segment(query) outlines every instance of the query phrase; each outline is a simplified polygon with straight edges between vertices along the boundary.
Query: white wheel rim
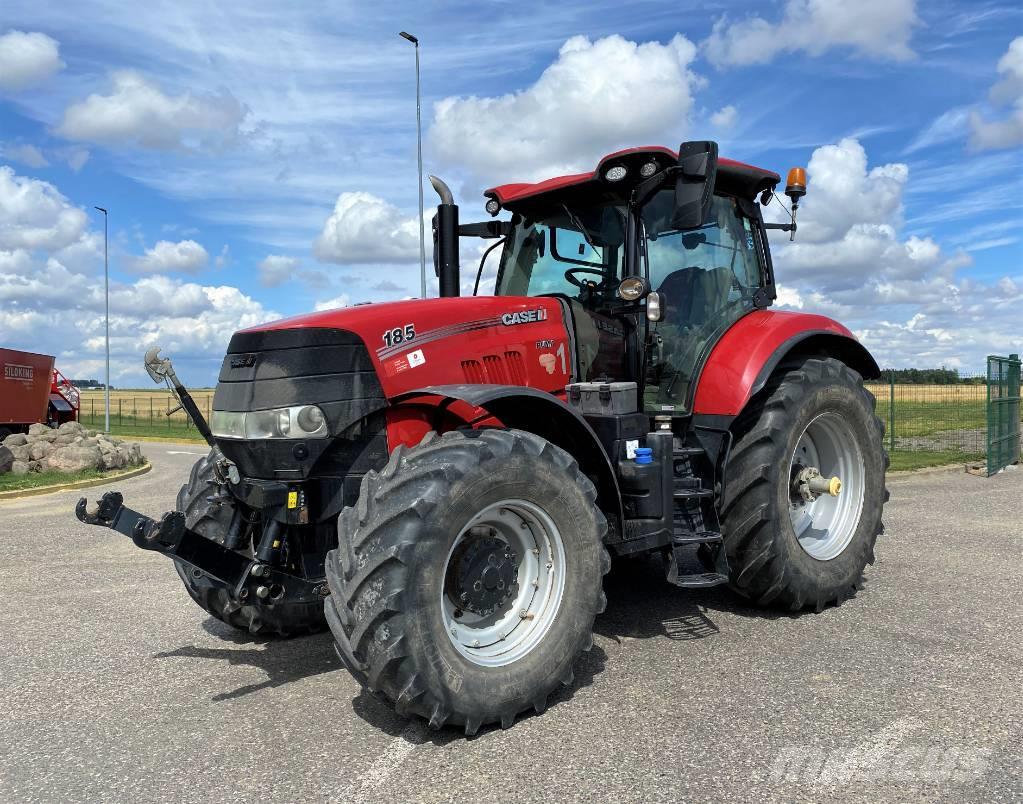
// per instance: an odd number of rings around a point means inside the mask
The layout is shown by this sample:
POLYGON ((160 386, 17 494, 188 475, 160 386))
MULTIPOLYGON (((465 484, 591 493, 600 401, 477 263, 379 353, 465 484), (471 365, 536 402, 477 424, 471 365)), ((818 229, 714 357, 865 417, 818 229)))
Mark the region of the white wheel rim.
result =
POLYGON ((849 424, 838 413, 826 412, 815 417, 804 430, 797 443, 790 461, 788 478, 791 483, 801 468, 816 467, 825 478, 838 476, 842 484, 838 497, 823 493, 811 502, 806 502, 790 487, 789 504, 792 527, 802 549, 817 560, 828 561, 842 554, 851 541, 859 523, 865 494, 865 466, 862 451, 849 424))
POLYGON ((450 641, 463 657, 478 665, 490 667, 505 666, 521 659, 542 641, 556 618, 564 593, 566 569, 566 554, 560 531, 549 515, 534 503, 519 499, 508 499, 487 506, 469 521, 453 542, 445 563, 445 579, 439 594, 445 630, 450 641), (471 542, 478 539, 497 540, 507 546, 514 557, 516 589, 508 593, 492 613, 483 615, 470 610, 457 597, 461 588, 456 580, 460 566, 455 554, 471 548, 471 542))

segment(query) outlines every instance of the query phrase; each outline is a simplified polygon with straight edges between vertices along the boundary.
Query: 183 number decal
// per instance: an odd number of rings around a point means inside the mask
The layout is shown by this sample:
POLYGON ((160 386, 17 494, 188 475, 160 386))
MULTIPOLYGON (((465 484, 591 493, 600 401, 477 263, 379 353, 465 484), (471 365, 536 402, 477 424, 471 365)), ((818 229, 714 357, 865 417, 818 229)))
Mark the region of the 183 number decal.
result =
POLYGON ((416 334, 413 324, 409 323, 401 327, 397 327, 387 331, 383 335, 383 340, 386 346, 394 346, 414 340, 416 334))

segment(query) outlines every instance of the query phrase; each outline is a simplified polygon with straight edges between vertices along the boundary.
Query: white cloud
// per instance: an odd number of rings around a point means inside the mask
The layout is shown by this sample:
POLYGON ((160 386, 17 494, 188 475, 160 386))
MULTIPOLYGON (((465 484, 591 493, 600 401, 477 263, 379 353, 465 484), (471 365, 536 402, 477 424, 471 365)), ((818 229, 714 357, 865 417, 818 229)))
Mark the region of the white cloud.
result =
POLYGON ((651 42, 638 44, 616 35, 592 41, 583 36, 574 36, 562 45, 557 60, 546 68, 534 84, 520 91, 496 97, 448 97, 436 103, 429 138, 434 153, 446 162, 462 166, 482 181, 535 179, 573 170, 593 168, 600 157, 620 146, 682 138, 692 105, 692 91, 698 80, 689 69, 696 55, 696 47, 679 33, 666 44, 651 42))
POLYGON ((49 163, 40 149, 33 145, 25 143, 0 143, 0 156, 25 165, 32 168, 48 167, 49 163))
POLYGON ((0 37, 0 91, 20 91, 42 82, 64 66, 59 57, 59 43, 43 33, 12 30, 0 37))
MULTIPOLYGON (((821 243, 834 241, 856 225, 897 226, 901 221, 902 196, 910 172, 906 164, 892 163, 868 169, 866 152, 857 139, 845 138, 835 144, 822 146, 814 151, 807 167, 809 178, 808 194, 799 210, 799 241, 803 243, 821 243)), ((777 214, 778 208, 770 205, 769 210, 777 214)))
POLYGON ((16 175, 11 167, 0 165, 0 249, 59 249, 70 245, 78 240, 84 232, 87 221, 86 212, 74 206, 52 185, 43 181, 16 175))
POLYGON ((993 105, 1010 107, 1008 115, 1001 119, 987 120, 975 111, 970 115, 971 145, 979 149, 1011 148, 1023 144, 1023 36, 1019 36, 1011 42, 1006 52, 999 61, 997 67, 999 74, 1003 76, 1000 81, 993 86, 990 92, 990 99, 993 105))
POLYGON ((711 115, 710 120, 711 125, 719 129, 729 129, 733 127, 737 120, 737 111, 735 106, 731 105, 727 105, 711 115))
POLYGON ((834 48, 850 48, 859 54, 882 59, 904 60, 915 56, 908 42, 917 21, 914 0, 860 0, 854 3, 843 0, 787 0, 781 20, 773 23, 755 15, 734 23, 723 17, 715 23, 711 36, 703 43, 708 59, 717 66, 759 64, 769 62, 779 53, 802 51, 815 56, 834 48))
POLYGON ((318 312, 323 311, 342 308, 348 306, 350 300, 348 294, 342 294, 337 297, 317 302, 315 305, 314 310, 318 312))
POLYGON ((90 157, 90 153, 87 149, 79 147, 68 147, 60 150, 59 154, 64 160, 73 172, 78 173, 84 166, 90 157))
POLYGON ((128 262, 128 268, 139 273, 160 273, 173 271, 193 274, 199 272, 208 264, 209 256, 205 248, 193 240, 184 240, 176 242, 160 240, 153 247, 146 250, 144 256, 132 258, 128 262))
POLYGON ((276 255, 269 255, 258 264, 259 274, 259 283, 265 287, 277 287, 290 281, 299 264, 298 258, 276 255))
POLYGON ((943 113, 933 120, 904 150, 903 154, 910 154, 926 148, 963 137, 968 127, 970 116, 970 110, 966 107, 957 107, 943 113))
MULTIPOLYGON (((1022 294, 1020 278, 1006 276, 987 284, 961 276, 973 260, 962 251, 947 255, 931 237, 901 235, 902 198, 911 180, 907 166, 896 163, 870 167, 866 153, 857 140, 848 139, 816 149, 808 164, 808 193, 800 208, 800 227, 793 244, 786 234, 772 236, 772 251, 779 283, 778 306, 829 315, 852 327, 883 365, 929 367, 944 365, 979 368, 986 353, 1010 348, 1018 333, 1018 300, 1022 294)), ((774 220, 782 220, 782 212, 773 202, 764 212, 774 220)))
MULTIPOLYGON (((114 281, 110 289, 112 376, 117 384, 148 384, 141 370, 144 351, 159 344, 166 355, 183 360, 185 366, 194 360, 202 365, 190 375, 193 381, 209 381, 234 331, 280 317, 235 287, 202 285, 162 276, 146 276, 128 285, 114 281)), ((5 345, 57 355, 63 373, 96 377, 96 366, 104 351, 103 323, 104 307, 103 283, 98 278, 69 270, 56 259, 34 260, 25 251, 7 259, 0 251, 0 339, 5 345)), ((178 369, 187 383, 190 372, 179 363, 178 369)))
POLYGON ((776 303, 779 306, 797 309, 803 308, 804 304, 802 297, 798 291, 788 286, 776 285, 777 296, 776 303))
POLYGON ((187 91, 179 95, 169 95, 135 71, 118 71, 112 75, 113 88, 110 95, 94 94, 66 109, 58 133, 70 139, 107 144, 129 144, 159 150, 218 148, 233 141, 239 136, 239 127, 248 110, 225 88, 214 94, 197 94, 187 91))
POLYGON ((346 192, 339 195, 333 211, 324 224, 321 232, 314 242, 313 251, 317 258, 323 261, 345 264, 362 263, 397 263, 419 261, 419 229, 416 217, 407 217, 396 207, 379 197, 363 192, 346 192))

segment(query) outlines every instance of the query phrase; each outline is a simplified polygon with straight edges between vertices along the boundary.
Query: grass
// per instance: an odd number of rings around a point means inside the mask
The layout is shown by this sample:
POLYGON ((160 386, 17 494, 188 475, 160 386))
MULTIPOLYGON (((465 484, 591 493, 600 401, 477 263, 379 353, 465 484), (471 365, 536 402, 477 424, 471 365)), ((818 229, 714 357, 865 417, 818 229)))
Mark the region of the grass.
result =
MULTIPOLYGON (((987 421, 987 408, 986 385, 921 385, 917 386, 904 384, 894 386, 894 429, 896 438, 911 438, 958 430, 985 429, 987 421)), ((877 399, 877 413, 891 431, 893 424, 890 414, 893 391, 889 385, 872 383, 867 386, 877 399)))
POLYGON ((951 464, 963 464, 976 460, 983 460, 984 455, 974 455, 954 450, 947 450, 943 451, 896 451, 890 455, 890 471, 905 471, 951 464))
POLYGON ((0 476, 0 492, 23 490, 45 486, 72 482, 103 477, 105 473, 98 470, 84 470, 79 472, 69 473, 54 471, 16 475, 12 473, 6 473, 0 476))
MULTIPOLYGON (((148 419, 139 419, 132 417, 120 417, 112 416, 110 432, 113 436, 129 440, 136 438, 166 438, 204 443, 203 439, 194 426, 187 426, 184 422, 176 420, 150 422, 148 419)), ((95 418, 87 415, 81 418, 82 425, 89 429, 101 432, 104 428, 104 419, 102 415, 95 418)))

